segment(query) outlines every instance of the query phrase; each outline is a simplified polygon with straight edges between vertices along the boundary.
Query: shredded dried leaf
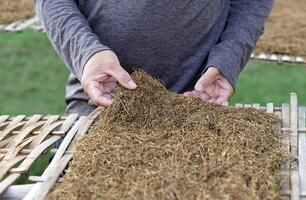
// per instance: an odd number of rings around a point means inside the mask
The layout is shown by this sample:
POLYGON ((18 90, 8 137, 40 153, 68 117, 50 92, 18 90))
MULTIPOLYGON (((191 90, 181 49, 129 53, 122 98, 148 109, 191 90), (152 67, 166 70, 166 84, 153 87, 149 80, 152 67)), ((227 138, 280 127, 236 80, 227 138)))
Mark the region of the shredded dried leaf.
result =
POLYGON ((281 199, 280 189, 283 178, 280 168, 281 164, 289 158, 282 148, 280 131, 276 126, 278 119, 274 116, 261 111, 249 108, 232 108, 206 103, 196 99, 169 92, 160 82, 141 71, 135 71, 132 76, 139 86, 135 91, 129 91, 120 87, 115 91, 116 101, 113 106, 102 111, 100 120, 77 144, 73 159, 62 183, 58 184, 48 196, 48 200, 63 199, 77 200, 114 199, 137 200, 141 199, 150 200, 161 200, 232 199, 281 199))

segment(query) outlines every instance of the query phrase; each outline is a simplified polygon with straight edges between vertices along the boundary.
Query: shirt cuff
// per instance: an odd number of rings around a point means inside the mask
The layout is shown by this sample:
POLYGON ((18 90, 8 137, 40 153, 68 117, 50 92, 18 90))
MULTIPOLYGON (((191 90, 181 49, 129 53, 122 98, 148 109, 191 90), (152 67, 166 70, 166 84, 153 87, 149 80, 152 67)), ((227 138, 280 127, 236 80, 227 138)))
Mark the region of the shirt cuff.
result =
POLYGON ((237 63, 225 63, 221 58, 213 59, 215 58, 210 58, 207 63, 206 68, 207 69, 210 67, 214 67, 218 69, 223 76, 229 81, 235 91, 236 85, 240 71, 240 69, 237 63))

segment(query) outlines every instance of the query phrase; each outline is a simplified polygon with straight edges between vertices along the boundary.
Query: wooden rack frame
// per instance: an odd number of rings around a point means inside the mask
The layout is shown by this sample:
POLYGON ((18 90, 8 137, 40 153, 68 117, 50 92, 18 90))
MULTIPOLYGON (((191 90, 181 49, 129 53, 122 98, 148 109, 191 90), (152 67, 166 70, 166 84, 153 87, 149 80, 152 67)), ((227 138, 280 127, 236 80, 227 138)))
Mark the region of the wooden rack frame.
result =
POLYGON ((0 23, 0 31, 11 32, 19 32, 23 31, 27 29, 32 29, 38 31, 43 31, 43 27, 40 22, 37 16, 34 17, 26 20, 19 20, 9 24, 4 25, 6 24, 1 25, 0 23))
POLYGON ((252 53, 251 58, 255 60, 261 60, 270 62, 285 63, 305 64, 306 64, 306 59, 302 57, 298 56, 283 55, 279 54, 270 54, 262 53, 257 55, 253 54, 252 53))
MULTIPOLYGON (((20 192, 19 195, 23 195, 21 199, 25 196, 24 200, 39 200, 44 198, 57 181, 60 181, 60 176, 71 159, 75 142, 86 133, 98 115, 97 110, 87 117, 80 117, 73 115, 66 117, 52 116, 44 117, 40 115, 35 115, 31 117, 19 116, 12 118, 8 116, 0 116, 0 177, 0 194, 4 192, 4 196, 14 193, 17 186, 10 186, 21 174, 26 173, 36 158, 46 149, 65 135, 63 142, 57 151, 52 161, 44 172, 41 177, 29 177, 35 184, 23 186, 27 192, 20 192), (16 163, 21 163, 15 168, 16 163)), ((297 94, 291 92, 290 99, 290 104, 285 103, 278 107, 274 107, 274 103, 268 103, 265 107, 258 104, 236 104, 235 107, 252 107, 256 109, 266 110, 269 113, 273 113, 281 119, 281 123, 278 125, 283 136, 283 148, 289 153, 299 159, 298 167, 292 167, 286 162, 282 167, 286 176, 286 180, 282 188, 282 193, 286 199, 295 200, 306 199, 306 107, 298 107, 297 94)))
POLYGON ((65 117, 61 117, 57 115, 44 117, 41 115, 36 115, 29 117, 22 115, 16 117, 4 116, 0 116, 0 199, 8 199, 11 197, 19 196, 18 191, 26 194, 29 190, 34 191, 28 194, 28 199, 42 199, 57 180, 71 159, 74 146, 78 138, 85 134, 98 116, 98 109, 90 115, 81 117, 75 114, 70 115, 65 117), (52 146, 58 140, 63 139, 61 144, 50 164, 45 170, 41 177, 29 177, 29 179, 37 183, 31 186, 27 185, 27 192, 21 191, 19 189, 25 187, 11 186, 22 174, 26 174, 36 159, 52 146), (10 192, 9 186, 16 188, 10 192), (9 191, 9 194, 2 194, 8 191, 9 191), (34 194, 33 198, 30 194, 34 194))

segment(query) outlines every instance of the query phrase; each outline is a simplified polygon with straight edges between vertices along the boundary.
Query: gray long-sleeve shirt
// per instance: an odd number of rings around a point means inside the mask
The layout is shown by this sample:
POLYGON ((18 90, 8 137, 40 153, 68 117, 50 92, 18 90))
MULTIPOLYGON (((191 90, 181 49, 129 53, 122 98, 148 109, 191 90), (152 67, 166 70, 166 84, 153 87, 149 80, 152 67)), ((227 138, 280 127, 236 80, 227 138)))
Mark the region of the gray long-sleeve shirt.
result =
POLYGON ((96 52, 109 49, 115 52, 124 68, 130 73, 134 67, 141 67, 150 74, 160 79, 170 91, 181 92, 193 89, 194 85, 204 71, 210 66, 217 67, 234 87, 239 74, 247 62, 258 38, 262 34, 265 20, 271 9, 273 0, 156 0, 48 0, 35 0, 36 10, 45 28, 51 42, 62 59, 72 72, 68 80, 66 90, 66 101, 68 105, 68 113, 77 112, 85 115, 92 110, 92 106, 87 105, 88 98, 83 92, 80 82, 83 68, 88 59, 96 52))

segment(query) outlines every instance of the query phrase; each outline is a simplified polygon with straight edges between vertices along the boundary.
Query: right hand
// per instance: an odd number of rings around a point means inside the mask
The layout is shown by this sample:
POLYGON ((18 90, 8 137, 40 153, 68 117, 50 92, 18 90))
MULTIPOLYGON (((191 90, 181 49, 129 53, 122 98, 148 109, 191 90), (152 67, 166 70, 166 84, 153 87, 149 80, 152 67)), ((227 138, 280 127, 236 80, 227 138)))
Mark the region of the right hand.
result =
POLYGON ((113 52, 109 50, 104 50, 106 51, 101 51, 95 54, 89 59, 85 65, 83 72, 81 83, 85 93, 90 97, 92 103, 98 106, 102 106, 107 107, 111 106, 114 101, 113 97, 111 95, 112 91, 116 88, 117 82, 124 87, 131 90, 136 89, 137 86, 130 76, 121 66, 119 61, 117 57, 113 52))

